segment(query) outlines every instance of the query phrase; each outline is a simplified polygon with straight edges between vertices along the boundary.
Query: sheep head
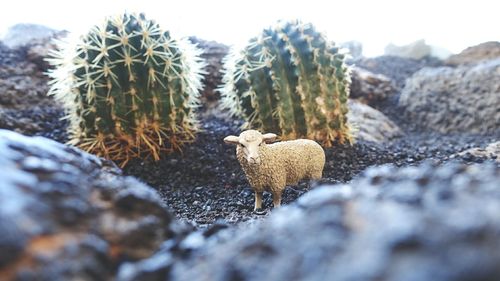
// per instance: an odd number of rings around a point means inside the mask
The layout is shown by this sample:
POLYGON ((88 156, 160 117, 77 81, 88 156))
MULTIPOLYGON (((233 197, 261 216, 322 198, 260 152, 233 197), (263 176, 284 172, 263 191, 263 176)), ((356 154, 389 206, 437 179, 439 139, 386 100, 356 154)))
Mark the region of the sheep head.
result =
POLYGON ((260 157, 259 152, 262 146, 272 142, 276 139, 277 135, 272 133, 261 134, 261 133, 255 130, 247 130, 242 132, 239 136, 227 136, 224 140, 225 143, 237 145, 237 152, 243 152, 244 155, 249 164, 260 164, 260 157))

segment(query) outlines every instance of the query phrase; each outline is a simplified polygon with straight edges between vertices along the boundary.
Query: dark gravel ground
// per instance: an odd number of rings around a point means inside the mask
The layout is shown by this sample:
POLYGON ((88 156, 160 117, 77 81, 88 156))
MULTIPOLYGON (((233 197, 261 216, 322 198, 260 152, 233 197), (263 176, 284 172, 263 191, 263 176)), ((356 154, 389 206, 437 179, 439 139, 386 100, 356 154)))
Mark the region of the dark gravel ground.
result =
MULTIPOLYGON (((253 193, 235 157, 235 148, 221 141, 226 135, 239 133, 238 124, 211 118, 204 121, 203 132, 199 133, 196 141, 190 145, 186 146, 182 153, 173 154, 155 163, 151 161, 132 161, 125 168, 125 173, 136 176, 159 190, 161 195, 179 219, 187 221, 199 227, 204 227, 218 220, 234 223, 262 217, 253 213, 253 193)), ((304 181, 297 186, 286 188, 283 197, 283 203, 288 204, 310 189, 321 183, 346 183, 369 166, 392 163, 398 166, 415 165, 425 159, 432 159, 438 162, 447 161, 450 155, 468 148, 485 145, 493 141, 496 137, 453 135, 441 135, 421 133, 411 133, 405 137, 384 145, 361 141, 356 142, 353 146, 345 145, 337 145, 325 150, 327 160, 324 171, 324 178, 319 182, 310 182, 304 181)), ((264 204, 269 212, 272 202, 271 194, 264 193, 264 204)), ((483 159, 463 159, 469 162, 481 162, 483 159)))
POLYGON ((68 124, 68 120, 62 119, 64 116, 64 112, 61 108, 53 107, 36 107, 36 108, 17 110, 9 109, 0 112, 0 128, 12 130, 25 135, 34 136, 42 136, 64 143, 68 140, 67 136, 66 128, 68 124))

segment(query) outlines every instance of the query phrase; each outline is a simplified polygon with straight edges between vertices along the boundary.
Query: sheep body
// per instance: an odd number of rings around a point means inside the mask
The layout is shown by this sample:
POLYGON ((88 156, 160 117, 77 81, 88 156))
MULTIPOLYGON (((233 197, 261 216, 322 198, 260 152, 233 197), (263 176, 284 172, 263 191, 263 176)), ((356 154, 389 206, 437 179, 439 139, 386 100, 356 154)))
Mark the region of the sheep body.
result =
POLYGON ((261 146, 259 153, 261 159, 261 163, 257 165, 251 165, 246 159, 241 147, 237 147, 237 158, 251 186, 255 192, 259 192, 268 191, 274 194, 281 193, 287 185, 296 185, 301 179, 320 179, 322 176, 322 172, 325 162, 325 155, 321 146, 314 141, 305 139, 298 139, 300 140, 285 141, 261 146))
POLYGON ((224 138, 227 143, 238 144, 236 151, 237 158, 248 180, 250 185, 255 192, 255 209, 261 209, 261 197, 263 191, 270 191, 273 195, 273 202, 275 207, 279 206, 281 202, 281 195, 287 185, 294 185, 303 179, 321 179, 325 161, 325 154, 323 149, 319 144, 314 141, 306 139, 279 142, 268 144, 265 142, 274 140, 277 135, 271 134, 267 134, 263 135, 257 131, 253 130, 249 130, 240 134, 239 137, 231 136, 224 138))

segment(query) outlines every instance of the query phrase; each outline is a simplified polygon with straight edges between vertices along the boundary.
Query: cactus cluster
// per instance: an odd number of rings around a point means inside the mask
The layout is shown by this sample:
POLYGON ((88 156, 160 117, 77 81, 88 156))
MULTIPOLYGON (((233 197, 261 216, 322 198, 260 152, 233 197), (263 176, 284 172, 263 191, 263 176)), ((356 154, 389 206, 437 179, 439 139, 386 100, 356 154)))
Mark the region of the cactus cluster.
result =
POLYGON ((312 25, 295 21, 293 22, 283 22, 272 28, 266 29, 257 37, 250 40, 249 44, 241 51, 234 51, 225 61, 224 85, 221 89, 222 97, 222 106, 235 115, 243 117, 247 122, 245 127, 267 132, 278 132, 282 139, 293 139, 303 137, 316 140, 328 147, 336 140, 340 143, 352 141, 351 129, 347 121, 347 101, 349 93, 350 77, 349 69, 345 63, 345 55, 332 43, 327 40, 323 34, 317 32, 312 25))
POLYGON ((52 54, 53 59, 48 60, 56 67, 48 74, 52 77, 50 93, 63 101, 67 110, 70 123, 70 143, 98 155, 114 160, 123 166, 130 158, 151 156, 158 161, 161 152, 179 149, 183 143, 192 140, 197 127, 197 121, 193 109, 197 106, 199 91, 201 87, 201 69, 203 65, 199 57, 199 51, 187 41, 175 39, 152 20, 148 20, 141 14, 124 14, 106 18, 102 25, 95 26, 86 34, 52 54))

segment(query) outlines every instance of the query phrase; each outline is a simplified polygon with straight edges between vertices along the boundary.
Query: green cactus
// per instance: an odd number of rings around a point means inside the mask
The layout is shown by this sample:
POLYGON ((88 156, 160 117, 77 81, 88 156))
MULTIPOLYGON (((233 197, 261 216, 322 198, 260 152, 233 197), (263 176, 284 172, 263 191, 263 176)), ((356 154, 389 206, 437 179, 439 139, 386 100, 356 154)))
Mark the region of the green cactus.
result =
POLYGON ((180 149, 183 143, 192 140, 197 129, 197 121, 193 111, 198 103, 198 97, 201 86, 201 69, 203 65, 199 57, 200 52, 186 41, 172 38, 168 31, 163 31, 155 21, 145 19, 143 14, 124 14, 119 16, 109 17, 99 26, 94 26, 87 34, 68 44, 52 54, 53 58, 49 60, 56 68, 48 74, 52 79, 49 93, 64 102, 70 122, 69 130, 71 143, 93 153, 118 162, 123 166, 133 157, 145 157, 150 155, 157 161, 161 153, 180 149))
POLYGON ((273 28, 265 29, 259 37, 251 39, 249 44, 240 52, 234 52, 227 57, 225 63, 224 85, 221 89, 222 97, 222 106, 235 115, 241 116, 247 120, 244 127, 256 129, 267 132, 279 132, 283 140, 304 137, 317 140, 326 146, 331 146, 336 139, 339 143, 352 142, 351 130, 346 115, 348 110, 347 101, 349 93, 350 77, 349 69, 344 62, 345 57, 334 44, 330 42, 311 25, 297 22, 281 23, 273 28))

